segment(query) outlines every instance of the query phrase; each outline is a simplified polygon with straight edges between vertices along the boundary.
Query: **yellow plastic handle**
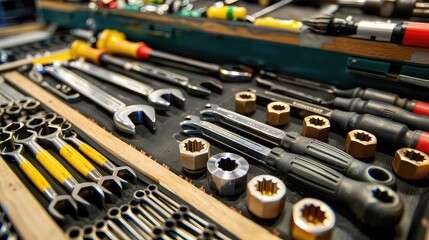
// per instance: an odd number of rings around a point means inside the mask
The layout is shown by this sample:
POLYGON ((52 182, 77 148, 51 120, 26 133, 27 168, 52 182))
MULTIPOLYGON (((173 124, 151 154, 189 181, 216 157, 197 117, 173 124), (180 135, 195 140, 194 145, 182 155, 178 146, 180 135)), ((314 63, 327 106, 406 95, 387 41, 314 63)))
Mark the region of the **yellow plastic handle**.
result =
POLYGON ((85 176, 89 176, 87 175, 92 171, 96 170, 94 166, 83 156, 76 150, 70 145, 68 145, 68 144, 61 148, 60 153, 70 164, 82 174, 85 176))
POLYGON ((99 64, 99 59, 102 54, 106 52, 105 51, 93 48, 88 45, 83 41, 79 40, 75 40, 72 44, 70 48, 70 54, 74 57, 78 58, 79 57, 84 57, 85 59, 97 64, 99 64))
POLYGON ((95 149, 89 145, 85 143, 83 143, 79 146, 79 150, 80 150, 91 159, 99 165, 102 166, 108 161, 109 161, 108 159, 95 149))
POLYGON ((212 6, 207 9, 207 10, 206 14, 208 18, 220 19, 227 20, 244 20, 246 17, 247 13, 247 9, 243 7, 231 6, 222 6, 220 7, 212 6))
POLYGON ((108 51, 109 53, 128 56, 135 58, 138 58, 138 49, 144 44, 141 42, 133 42, 127 41, 124 33, 114 30, 107 29, 100 33, 97 43, 97 48, 103 50, 108 51))
POLYGON ((54 157, 46 150, 43 150, 36 154, 36 159, 43 165, 45 169, 47 169, 50 174, 54 176, 55 180, 56 179, 63 184, 65 183, 66 179, 72 178, 72 176, 68 170, 54 157))
POLYGON ((44 65, 51 64, 54 62, 59 61, 68 61, 72 59, 73 58, 68 50, 67 51, 58 53, 48 56, 34 59, 32 62, 33 65, 38 64, 44 65))
POLYGON ((266 17, 264 18, 259 18, 255 20, 254 24, 260 26, 264 26, 278 28, 289 29, 294 30, 298 30, 302 27, 302 23, 300 21, 292 20, 287 20, 277 19, 270 17, 266 17))
POLYGON ((44 176, 27 160, 25 160, 19 165, 20 167, 26 175, 41 192, 43 192, 48 188, 52 188, 51 186, 44 176))

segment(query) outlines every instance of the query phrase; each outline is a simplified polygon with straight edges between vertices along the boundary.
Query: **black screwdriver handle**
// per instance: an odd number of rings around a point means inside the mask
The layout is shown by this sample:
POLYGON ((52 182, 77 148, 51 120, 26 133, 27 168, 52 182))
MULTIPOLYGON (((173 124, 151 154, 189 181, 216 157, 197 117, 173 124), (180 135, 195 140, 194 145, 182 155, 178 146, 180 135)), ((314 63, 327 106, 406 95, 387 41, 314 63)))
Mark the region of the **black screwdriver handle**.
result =
POLYGON ((383 118, 367 114, 360 114, 353 112, 347 112, 339 110, 333 110, 330 119, 331 123, 341 128, 346 131, 357 129, 365 130, 375 135, 380 142, 382 141, 388 143, 393 144, 399 147, 403 147, 404 146, 417 149, 429 154, 429 133, 420 131, 411 131, 406 125, 383 118))
POLYGON ((391 93, 370 88, 365 89, 358 87, 357 88, 347 89, 335 89, 335 94, 340 97, 351 98, 361 98, 365 100, 376 100, 378 101, 387 103, 406 109, 410 101, 406 98, 401 98, 396 94, 391 93))
POLYGON ((341 173, 350 178, 362 181, 376 183, 391 187, 392 189, 396 189, 396 178, 390 171, 378 166, 365 163, 354 158, 349 154, 340 149, 328 144, 315 139, 302 136, 300 134, 293 132, 286 132, 281 144, 285 148, 296 154, 311 156, 323 163, 322 164, 331 168, 341 173))
POLYGON ((357 181, 345 177, 336 171, 319 163, 306 158, 302 156, 288 153, 280 148, 273 148, 265 162, 284 176, 291 183, 301 187, 312 193, 332 201, 336 201, 348 206, 358 219, 367 224, 377 226, 393 226, 397 224, 402 216, 403 208, 403 203, 395 191, 385 186, 378 184, 357 181))
POLYGON ((347 111, 373 115, 389 119, 393 121, 403 123, 412 129, 422 130, 429 131, 429 117, 412 113, 399 107, 382 102, 374 100, 368 100, 366 101, 360 98, 354 98, 352 99, 336 97, 333 103, 333 107, 336 108, 347 111))

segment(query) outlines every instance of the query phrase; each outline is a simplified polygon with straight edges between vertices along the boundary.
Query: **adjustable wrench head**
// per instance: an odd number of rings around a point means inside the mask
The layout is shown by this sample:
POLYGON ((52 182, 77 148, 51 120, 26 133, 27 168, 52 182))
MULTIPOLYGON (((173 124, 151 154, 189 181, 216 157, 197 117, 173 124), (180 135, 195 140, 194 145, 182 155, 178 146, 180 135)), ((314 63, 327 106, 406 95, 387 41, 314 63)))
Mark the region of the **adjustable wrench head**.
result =
POLYGON ((220 107, 216 104, 206 104, 205 107, 205 109, 201 110, 200 113, 205 121, 213 122, 217 122, 220 120, 218 115, 214 113, 216 112, 216 110, 220 107))
POLYGON ((156 127, 156 121, 155 110, 153 107, 145 105, 132 105, 120 109, 115 113, 113 118, 116 126, 120 131, 130 134, 134 135, 136 133, 135 124, 145 124, 150 131, 155 131, 156 127))
POLYGON ((78 212, 78 207, 76 201, 69 195, 58 195, 52 200, 51 201, 48 206, 48 212, 56 219, 62 221, 60 220, 65 220, 65 215, 70 215, 74 218, 77 218, 78 215, 77 210, 78 212))
POLYGON ((185 98, 183 94, 180 90, 172 88, 166 88, 164 89, 159 89, 152 92, 148 95, 148 99, 151 104, 158 110, 167 111, 170 109, 170 105, 171 103, 176 106, 180 108, 184 106, 185 102, 185 98))
POLYGON ((221 80, 228 82, 240 82, 249 81, 252 79, 253 75, 253 69, 249 67, 242 65, 236 65, 227 64, 220 66, 219 72, 219 76, 221 80))
POLYGON ((201 135, 203 132, 203 130, 199 124, 200 124, 201 120, 198 116, 192 115, 187 115, 184 122, 183 120, 180 124, 183 130, 183 133, 187 135, 201 135))
POLYGON ((86 183, 81 183, 75 186, 71 194, 72 198, 79 204, 84 208, 89 209, 91 204, 92 203, 96 205, 100 208, 104 208, 105 206, 105 196, 103 190, 96 183, 90 182, 84 182, 86 183))

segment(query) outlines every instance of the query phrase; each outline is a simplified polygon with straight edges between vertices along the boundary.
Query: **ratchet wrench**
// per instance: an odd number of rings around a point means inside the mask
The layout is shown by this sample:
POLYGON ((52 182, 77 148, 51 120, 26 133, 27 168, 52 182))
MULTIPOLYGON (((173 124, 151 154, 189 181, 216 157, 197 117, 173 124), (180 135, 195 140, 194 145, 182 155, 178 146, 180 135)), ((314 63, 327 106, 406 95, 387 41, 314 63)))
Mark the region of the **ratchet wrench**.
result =
POLYGON ((271 149, 211 123, 202 120, 197 116, 187 116, 186 120, 180 123, 185 135, 201 135, 211 139, 237 151, 251 158, 263 163, 276 170, 286 178, 291 184, 295 184, 302 187, 313 194, 316 194, 329 200, 339 202, 349 207, 357 219, 367 224, 375 226, 393 226, 398 223, 401 218, 403 211, 403 203, 396 192, 389 188, 380 184, 357 181, 346 177, 334 170, 306 157, 286 152, 282 149, 277 147, 271 149))
POLYGON ((284 131, 229 110, 222 108, 215 104, 207 104, 205 109, 200 112, 203 116, 205 120, 212 122, 220 122, 236 129, 244 131, 258 138, 269 141, 296 154, 303 155, 307 155, 313 157, 325 165, 353 179, 385 185, 395 189, 396 185, 396 177, 389 171, 380 167, 362 162, 354 158, 345 152, 328 144, 315 139, 302 136, 298 133, 284 131))
POLYGON ((124 103, 96 86, 67 69, 59 65, 53 65, 51 66, 46 66, 45 71, 83 95, 90 99, 95 103, 102 107, 114 115, 113 119, 116 127, 123 132, 134 135, 136 132, 136 128, 134 123, 142 124, 143 123, 152 131, 154 131, 156 127, 155 125, 156 121, 155 110, 153 107, 146 105, 132 105, 128 106, 124 103))

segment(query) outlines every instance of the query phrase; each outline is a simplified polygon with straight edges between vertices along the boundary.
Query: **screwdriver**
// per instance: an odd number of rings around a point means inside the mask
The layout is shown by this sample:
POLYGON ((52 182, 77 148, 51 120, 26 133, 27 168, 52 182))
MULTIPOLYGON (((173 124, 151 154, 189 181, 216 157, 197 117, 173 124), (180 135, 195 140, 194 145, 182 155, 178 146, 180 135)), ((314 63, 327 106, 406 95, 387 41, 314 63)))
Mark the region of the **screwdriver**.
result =
POLYGON ((338 0, 337 3, 342 7, 360 8, 363 12, 371 14, 377 14, 384 17, 396 17, 400 18, 421 17, 429 17, 429 3, 415 0, 403 0, 399 1, 379 0, 338 0))
POLYGON ((280 75, 262 70, 260 71, 260 75, 274 79, 277 81, 298 86, 307 88, 335 95, 340 97, 351 98, 361 98, 365 100, 375 100, 391 104, 402 108, 414 113, 422 115, 429 116, 429 103, 417 100, 410 100, 406 98, 401 98, 396 94, 375 89, 370 88, 364 89, 360 87, 353 88, 349 89, 339 89, 332 85, 325 84, 312 81, 305 79, 297 78, 289 76, 280 75))
POLYGON ((422 47, 429 47, 429 23, 411 22, 404 22, 399 24, 386 22, 361 21, 357 22, 350 16, 345 19, 336 18, 331 14, 325 14, 316 17, 304 19, 302 24, 309 26, 311 30, 318 33, 334 35, 355 35, 360 38, 371 40, 394 43, 411 46, 422 47))
POLYGON ((360 98, 346 98, 336 97, 332 100, 327 101, 309 94, 276 84, 258 77, 256 78, 257 84, 270 89, 270 91, 290 96, 309 102, 318 104, 323 106, 365 114, 370 114, 389 119, 393 121, 403 123, 413 129, 418 129, 426 131, 429 131, 429 116, 425 116, 412 113, 399 107, 390 104, 375 100, 364 100, 360 98))
POLYGON ((347 112, 339 110, 335 110, 308 103, 304 101, 282 95, 268 91, 259 92, 253 89, 250 90, 257 96, 257 103, 265 106, 269 102, 277 101, 284 102, 290 105, 292 111, 300 116, 306 116, 314 114, 324 116, 330 119, 330 122, 345 131, 360 129, 370 132, 376 136, 381 141, 399 146, 400 147, 404 146, 417 149, 429 154, 429 133, 417 130, 415 131, 410 130, 406 125, 388 120, 383 118, 368 114, 363 114, 363 115, 353 112, 347 112))

